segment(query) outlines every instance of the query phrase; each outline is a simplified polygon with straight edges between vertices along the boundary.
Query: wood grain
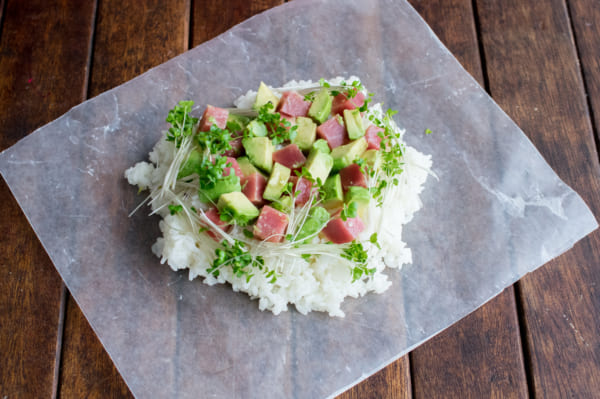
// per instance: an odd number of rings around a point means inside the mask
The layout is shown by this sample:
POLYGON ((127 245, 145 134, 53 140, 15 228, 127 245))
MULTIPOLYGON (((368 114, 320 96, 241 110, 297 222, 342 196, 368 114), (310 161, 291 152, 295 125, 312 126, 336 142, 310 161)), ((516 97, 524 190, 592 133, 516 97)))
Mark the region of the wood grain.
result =
POLYGON ((569 0, 568 4, 576 41, 579 56, 589 103, 591 108, 591 113, 597 139, 599 138, 600 118, 600 58, 598 54, 600 47, 600 8, 597 1, 593 0, 569 0))
MULTIPOLYGON (((129 80, 151 68, 187 50, 189 19, 189 3, 183 0, 166 3, 158 1, 139 2, 134 0, 99 1, 96 24, 91 73, 89 87, 89 96, 92 97, 129 80)), ((132 397, 125 383, 96 336, 74 301, 70 298, 65 321, 65 329, 63 341, 63 361, 61 365, 60 396, 66 398, 93 397, 102 398, 106 397, 117 398, 132 397)))
MULTIPOLYGON (((497 297, 467 317, 411 352, 411 368, 413 383, 413 397, 418 398, 449 397, 470 397, 474 398, 489 397, 527 397, 527 383, 520 341, 520 333, 514 291, 511 286, 497 297)), ((417 0, 411 2, 446 46, 451 50, 465 68, 483 87, 484 83, 473 11, 471 1, 463 0, 444 1, 440 0, 417 0)))
MULTIPOLYGON (((85 81, 89 39, 91 35, 92 6, 73 1, 45 1, 9 1, 0 7, 2 11, 2 30, 0 40, 0 150, 5 149, 38 127, 54 119, 81 101, 85 81)), ((57 366, 57 351, 59 347, 64 289, 60 278, 4 182, 0 186, 0 253, 0 352, 3 356, 0 371, 0 397, 55 397, 57 366)))
MULTIPOLYGON (((567 11, 563 1, 523 2, 517 0, 501 1, 477 1, 482 30, 482 38, 486 56, 490 89, 494 98, 521 127, 560 176, 580 194, 597 215, 600 209, 598 157, 585 98, 585 94, 567 11)), ((600 235, 596 232, 576 244, 572 250, 522 279, 518 285, 522 302, 527 351, 532 383, 531 389, 536 397, 595 397, 600 391, 600 351, 600 322, 597 317, 600 311, 600 296, 597 288, 600 282, 600 235)))
POLYGON ((119 85, 164 62, 187 50, 189 30, 189 0, 179 0, 168 2, 157 0, 150 0, 142 2, 133 0, 110 0, 100 1, 97 13, 96 30, 89 90, 89 97, 93 97, 109 89, 119 85))
POLYGON ((196 0, 192 2, 192 19, 190 35, 190 47, 194 47, 204 42, 213 38, 254 15, 273 7, 283 4, 284 0, 258 0, 248 1, 240 0, 228 1, 226 7, 223 6, 223 2, 218 0, 210 0, 202 1, 196 0))

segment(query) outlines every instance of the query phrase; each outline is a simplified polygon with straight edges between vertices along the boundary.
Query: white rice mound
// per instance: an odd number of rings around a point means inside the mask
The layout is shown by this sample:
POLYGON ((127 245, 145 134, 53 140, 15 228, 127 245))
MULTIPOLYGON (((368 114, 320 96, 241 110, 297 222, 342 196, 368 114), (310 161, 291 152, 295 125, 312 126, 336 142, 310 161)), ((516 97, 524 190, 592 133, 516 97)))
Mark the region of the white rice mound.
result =
MULTIPOLYGON (((345 317, 340 305, 347 296, 357 298, 370 292, 383 293, 392 285, 384 271, 386 267, 399 269, 405 264, 412 263, 412 252, 402 240, 402 226, 410 221, 422 205, 419 197, 432 165, 431 156, 423 154, 411 147, 404 145, 403 160, 404 165, 403 172, 398 176, 399 184, 388 191, 381 207, 376 207, 376 201, 372 200, 367 210, 361 216, 366 229, 358 236, 369 256, 369 268, 376 268, 375 273, 352 282, 351 262, 339 256, 341 250, 317 238, 310 244, 297 249, 281 248, 281 244, 262 242, 245 238, 240 227, 234 227, 229 235, 247 243, 251 254, 262 256, 267 269, 277 271, 278 277, 274 283, 258 270, 248 282, 245 276, 236 277, 230 268, 222 267, 218 279, 207 273, 215 257, 215 250, 221 245, 206 234, 198 234, 197 227, 183 211, 171 216, 164 201, 152 201, 152 211, 161 215, 160 228, 162 235, 152 247, 154 253, 174 270, 189 269, 189 280, 201 275, 205 284, 230 283, 234 291, 241 291, 258 300, 259 310, 271 310, 275 315, 287 310, 289 304, 294 304, 299 313, 306 314, 311 311, 325 311, 331 316, 345 317), (375 231, 378 235, 379 249, 368 240, 375 231), (301 257, 302 251, 314 254, 310 262, 301 257)), ((155 192, 162 184, 175 154, 175 145, 162 137, 149 155, 150 162, 141 162, 125 171, 125 176, 130 184, 155 192)), ((194 190, 189 190, 182 198, 188 207, 206 210, 206 205, 202 204, 194 190)), ((238 108, 250 108, 257 93, 250 91, 233 102, 238 108)), ((316 85, 310 81, 292 81, 283 86, 296 89, 316 85)), ((334 85, 344 80, 351 82, 359 79, 352 77, 348 79, 338 78, 327 81, 334 85)), ((380 105, 376 103, 369 112, 381 116, 382 112, 380 105)), ((365 117, 365 125, 372 124, 365 117)))

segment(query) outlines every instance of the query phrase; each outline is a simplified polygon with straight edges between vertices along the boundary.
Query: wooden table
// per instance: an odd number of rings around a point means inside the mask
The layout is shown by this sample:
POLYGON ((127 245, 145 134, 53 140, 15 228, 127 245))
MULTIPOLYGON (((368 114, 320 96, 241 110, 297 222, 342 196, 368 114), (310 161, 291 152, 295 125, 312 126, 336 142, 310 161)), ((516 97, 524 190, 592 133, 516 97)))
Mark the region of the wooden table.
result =
MULTIPOLYGON (((538 397, 600 397, 600 235, 598 231, 578 243, 572 250, 526 277, 474 313, 344 394, 341 398, 538 397)), ((600 174, 597 147, 600 122, 600 7, 597 0, 410 0, 464 66, 523 129, 559 175, 581 195, 596 215, 600 215, 600 174)), ((87 1, 65 0, 0 0, 0 150, 7 148, 38 127, 56 118, 73 106, 119 84, 211 38, 260 11, 281 4, 282 0, 233 1, 201 0, 156 1, 118 0, 87 1)), ((109 398, 132 396, 67 290, 7 187, 0 180, 0 398, 90 397, 109 398)))

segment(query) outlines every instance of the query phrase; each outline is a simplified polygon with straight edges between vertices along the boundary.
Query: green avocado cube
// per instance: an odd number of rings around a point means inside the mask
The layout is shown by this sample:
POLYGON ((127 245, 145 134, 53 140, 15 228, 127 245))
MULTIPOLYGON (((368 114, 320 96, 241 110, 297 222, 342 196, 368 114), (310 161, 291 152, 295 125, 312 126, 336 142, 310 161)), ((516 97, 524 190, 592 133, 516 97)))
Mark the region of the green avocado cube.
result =
POLYGON ((250 120, 251 119, 245 116, 229 113, 226 125, 228 130, 232 132, 238 132, 243 130, 246 126, 250 120))
POLYGON ((186 177, 198 171, 201 165, 202 161, 202 154, 194 148, 188 156, 186 160, 182 165, 179 172, 177 177, 178 179, 186 177))
POLYGON ((253 173, 257 173, 264 174, 258 170, 251 162, 247 156, 243 156, 236 159, 241 170, 244 176, 249 176, 253 173))
POLYGON ((266 137, 268 133, 266 125, 262 122, 255 119, 248 123, 246 127, 249 132, 251 137, 266 137))
POLYGON ((332 151, 331 150, 326 140, 322 139, 318 139, 313 143, 311 151, 319 151, 328 154, 332 151))
POLYGON ((269 102, 273 104, 273 108, 271 108, 269 112, 274 113, 279 101, 278 97, 274 94, 264 82, 261 82, 258 89, 257 94, 255 101, 253 105, 253 109, 258 110, 267 103, 269 102))
POLYGON ((310 174, 311 177, 317 181, 319 180, 323 183, 329 175, 329 174, 332 169, 334 161, 331 155, 325 153, 320 151, 312 151, 309 155, 305 164, 305 167, 310 174))
POLYGON ((334 162, 333 167, 333 171, 338 171, 343 168, 350 165, 353 161, 359 157, 367 150, 368 144, 365 138, 362 137, 357 140, 355 140, 345 145, 339 146, 333 149, 331 153, 331 158, 332 156, 334 162))
POLYGON ((347 204, 353 201, 357 202, 361 204, 368 204, 371 198, 371 196, 368 189, 363 187, 357 186, 349 186, 344 199, 347 204))
POLYGON ((381 164, 381 155, 380 151, 373 149, 364 152, 361 157, 364 159, 367 166, 376 170, 380 168, 381 164))
POLYGON ((348 137, 352 140, 355 140, 365 135, 365 131, 361 114, 359 109, 347 110, 347 109, 343 111, 344 118, 344 122, 348 133, 348 137))
POLYGON ((244 194, 240 192, 229 192, 231 193, 226 193, 220 196, 217 206, 221 214, 231 216, 235 223, 240 226, 245 226, 258 217, 260 212, 244 194))
POLYGON ((309 215, 296 236, 296 241, 300 241, 305 239, 309 236, 316 234, 322 230, 328 222, 330 218, 329 212, 324 208, 319 206, 315 206, 310 210, 309 215))
POLYGON ((239 177, 234 174, 230 174, 229 176, 225 176, 216 182, 213 187, 203 188, 199 188, 199 197, 202 202, 210 203, 214 203, 221 195, 232 192, 241 192, 241 186, 239 177))
POLYGON ((323 200, 323 206, 328 209, 336 208, 342 206, 344 196, 341 182, 341 178, 339 174, 336 174, 328 177, 323 186, 324 195, 323 200))
POLYGON ((326 88, 322 88, 316 95, 309 109, 308 114, 310 117, 320 124, 327 120, 331 112, 332 103, 333 99, 330 93, 326 88))
POLYGON ((289 179, 291 173, 290 169, 276 162, 274 165, 263 194, 263 198, 267 200, 274 201, 280 198, 284 190, 289 179))
POLYGON ((290 195, 281 195, 280 198, 275 201, 272 202, 271 205, 273 208, 285 213, 289 213, 291 210, 293 206, 293 201, 290 195))
POLYGON ((271 140, 267 137, 252 137, 250 138, 246 138, 242 140, 242 144, 250 161, 257 167, 265 171, 271 173, 273 162, 272 158, 274 149, 271 140))
POLYGON ((297 128, 296 135, 292 141, 292 143, 296 144, 301 150, 310 150, 316 138, 316 131, 317 125, 310 118, 304 117, 297 117, 296 122, 297 128))

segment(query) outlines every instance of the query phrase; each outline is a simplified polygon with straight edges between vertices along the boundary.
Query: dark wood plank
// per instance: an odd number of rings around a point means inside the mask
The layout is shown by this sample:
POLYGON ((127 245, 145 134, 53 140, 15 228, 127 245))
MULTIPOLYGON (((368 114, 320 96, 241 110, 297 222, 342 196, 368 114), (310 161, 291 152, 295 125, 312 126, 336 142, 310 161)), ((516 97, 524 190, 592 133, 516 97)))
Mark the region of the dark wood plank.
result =
POLYGON ((597 1, 593 0, 568 0, 568 4, 570 12, 578 50, 589 102, 594 124, 596 137, 599 138, 600 120, 600 26, 598 22, 600 19, 600 8, 597 1))
MULTIPOLYGON (((109 0, 99 2, 98 6, 92 64, 88 95, 92 97, 133 78, 149 69, 185 51, 188 45, 189 23, 189 3, 184 0, 175 1, 167 3, 155 0, 143 2, 132 0, 109 0)), ((61 365, 60 396, 66 398, 85 397, 112 398, 132 397, 125 383, 74 301, 71 299, 67 308, 63 346, 63 361, 61 365)))
MULTIPOLYGON (((516 311, 514 289, 511 287, 460 322, 452 326, 418 348, 411 353, 411 367, 413 383, 413 394, 415 398, 446 397, 527 397, 527 383, 520 341, 518 318, 516 311)), ((483 86, 484 83, 471 0, 444 1, 440 0, 430 0, 411 2, 440 38, 464 66, 483 86)))
POLYGON ((190 7, 188 0, 179 0, 168 2, 157 0, 138 1, 132 0, 110 0, 99 2, 89 90, 89 97, 93 97, 123 83, 187 50, 189 33, 190 7))
POLYGON ((284 3, 284 0, 258 0, 248 1, 240 0, 228 1, 224 8, 222 1, 214 0, 208 0, 204 1, 196 0, 192 0, 192 13, 190 37, 190 46, 194 47, 226 31, 235 25, 244 21, 252 16, 268 9, 284 3))
MULTIPOLYGON (((482 30, 482 39, 485 50, 490 89, 494 98, 523 129, 559 175, 580 194, 596 214, 600 211, 598 158, 568 15, 565 4, 562 0, 539 2, 522 2, 518 0, 477 1, 482 30)), ((597 288, 600 284, 600 234, 597 231, 577 244, 572 250, 522 279, 518 285, 522 303, 527 351, 532 382, 531 389, 537 397, 595 397, 600 391, 600 320, 600 296, 597 288)))
POLYGON ((338 399, 352 399, 375 398, 391 398, 398 399, 411 397, 411 383, 409 357, 407 354, 391 364, 360 383, 349 389, 349 390, 338 396, 338 399))
POLYGON ((115 367, 114 368, 103 347, 99 344, 96 336, 90 327, 83 314, 70 295, 67 302, 65 323, 61 377, 60 397, 69 398, 83 397, 90 398, 122 398, 133 397, 115 367))
MULTIPOLYGON (((0 40, 0 150, 5 149, 38 127, 54 119, 81 101, 85 83, 89 41, 91 34, 92 6, 75 1, 32 1, 10 1, 0 5, 2 16, 2 30, 0 40)), ((0 351, 3 360, 0 369, 0 396, 5 397, 55 397, 58 354, 60 338, 64 291, 60 278, 4 182, 0 182, 0 189, 0 255, 0 351)))

